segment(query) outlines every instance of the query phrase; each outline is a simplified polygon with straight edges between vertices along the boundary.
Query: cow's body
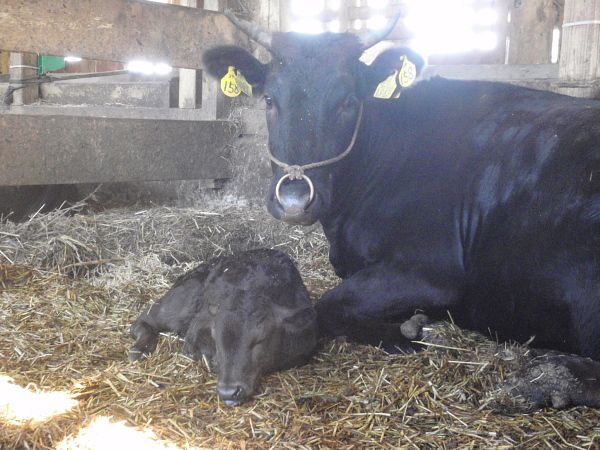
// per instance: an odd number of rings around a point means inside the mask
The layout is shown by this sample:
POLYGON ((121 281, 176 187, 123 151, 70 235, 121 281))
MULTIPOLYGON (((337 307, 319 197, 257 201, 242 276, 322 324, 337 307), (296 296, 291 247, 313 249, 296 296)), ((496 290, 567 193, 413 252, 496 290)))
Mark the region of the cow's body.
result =
POLYGON ((250 398, 255 390, 261 375, 305 363, 311 356, 316 346, 317 332, 316 315, 308 294, 298 272, 290 258, 278 251, 262 249, 225 257, 219 257, 203 264, 181 277, 167 293, 139 317, 131 327, 131 335, 136 340, 130 352, 130 360, 139 360, 156 348, 159 332, 174 332, 185 339, 184 351, 196 360, 204 357, 218 373, 217 393, 226 404, 236 405, 250 398))
POLYGON ((317 301, 320 330, 329 335, 347 335, 359 341, 383 345, 387 348, 411 346, 401 333, 399 324, 419 309, 433 317, 447 317, 448 310, 459 324, 503 339, 526 340, 535 335, 534 344, 600 359, 600 182, 600 103, 496 83, 434 79, 404 90, 399 99, 381 100, 372 98, 377 85, 401 66, 404 57, 415 57, 404 49, 385 49, 369 67, 359 61, 360 54, 375 41, 346 34, 301 35, 286 33, 269 36, 230 16, 236 24, 272 51, 270 64, 263 64, 239 47, 219 47, 204 54, 205 67, 215 76, 222 77, 233 64, 266 99, 269 148, 276 169, 266 204, 276 218, 302 225, 320 221, 330 242, 330 260, 343 281, 317 301), (317 168, 306 165, 338 156, 344 159, 317 168), (314 197, 310 194, 308 177, 314 187, 314 197), (353 129, 359 131, 353 143, 353 129))
POLYGON ((422 82, 404 93, 398 101, 368 100, 365 104, 365 121, 351 155, 339 165, 334 176, 332 210, 320 220, 331 244, 330 259, 337 273, 347 281, 326 295, 319 311, 335 334, 348 332, 347 324, 339 320, 339 308, 349 309, 349 322, 362 319, 402 319, 419 308, 430 315, 444 316, 447 308, 460 325, 507 339, 526 340, 535 335, 534 344, 600 358, 600 171, 600 111, 600 102, 583 100, 496 83, 455 81, 436 79, 422 82))

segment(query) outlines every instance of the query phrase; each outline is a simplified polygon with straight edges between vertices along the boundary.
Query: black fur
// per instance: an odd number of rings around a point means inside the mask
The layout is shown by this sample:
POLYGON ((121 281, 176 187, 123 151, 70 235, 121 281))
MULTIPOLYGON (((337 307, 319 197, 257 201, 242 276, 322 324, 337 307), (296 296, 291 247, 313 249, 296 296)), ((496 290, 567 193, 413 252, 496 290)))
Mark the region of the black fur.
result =
POLYGON ((436 79, 421 82, 403 92, 399 99, 385 100, 371 98, 374 81, 398 68, 394 51, 383 52, 370 67, 359 62, 360 48, 354 36, 328 34, 306 38, 291 34, 275 36, 273 53, 281 56, 272 61, 263 88, 273 101, 267 112, 270 150, 287 164, 308 164, 338 155, 348 146, 362 102, 364 111, 357 140, 349 156, 338 163, 306 172, 315 185, 316 197, 304 210, 297 207, 308 194, 305 181, 286 181, 281 188, 281 203, 274 198, 274 187, 284 173, 279 167, 275 171, 266 205, 273 216, 291 223, 308 224, 320 221, 330 243, 330 260, 343 283, 325 294, 316 305, 322 332, 331 335, 345 334, 359 341, 409 348, 409 343, 400 333, 400 323, 419 309, 434 319, 447 316, 448 310, 458 324, 503 339, 526 340, 533 336, 536 345, 600 359, 600 161, 600 103, 497 83, 436 79))
POLYGON ((229 404, 238 404, 250 398, 255 390, 261 374, 289 368, 307 362, 316 347, 317 330, 316 315, 308 294, 298 272, 290 258, 276 250, 260 249, 226 257, 215 258, 181 277, 167 293, 139 317, 131 327, 131 335, 136 340, 130 351, 130 360, 138 360, 155 350, 159 332, 172 331, 185 339, 184 351, 195 359, 205 358, 218 373, 217 389, 222 400, 229 404))

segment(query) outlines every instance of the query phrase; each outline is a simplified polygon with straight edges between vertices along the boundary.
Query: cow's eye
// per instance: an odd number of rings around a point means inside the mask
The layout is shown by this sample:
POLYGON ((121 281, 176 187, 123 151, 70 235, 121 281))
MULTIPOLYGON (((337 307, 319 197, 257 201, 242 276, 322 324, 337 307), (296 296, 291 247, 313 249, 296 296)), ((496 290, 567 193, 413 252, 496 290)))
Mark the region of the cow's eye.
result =
POLYGON ((273 104, 273 101, 271 97, 267 95, 265 95, 264 98, 265 103, 267 108, 268 109, 272 108, 273 104))
POLYGON ((349 110, 353 109, 358 102, 358 99, 353 95, 348 95, 341 104, 340 107, 341 110, 349 110))

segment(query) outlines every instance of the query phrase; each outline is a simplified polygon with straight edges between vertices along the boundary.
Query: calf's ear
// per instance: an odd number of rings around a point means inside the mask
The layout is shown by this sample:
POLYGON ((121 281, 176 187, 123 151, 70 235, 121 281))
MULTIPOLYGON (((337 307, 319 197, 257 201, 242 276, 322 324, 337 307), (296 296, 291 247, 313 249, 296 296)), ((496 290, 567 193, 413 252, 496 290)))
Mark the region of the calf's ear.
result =
POLYGON ((391 48, 380 53, 370 65, 366 67, 365 88, 366 90, 365 95, 381 98, 387 98, 398 97, 403 89, 409 88, 420 74, 424 66, 424 60, 419 54, 407 48, 391 48))
POLYGON ((243 48, 235 46, 221 46, 210 49, 203 54, 203 65, 210 75, 218 79, 220 79, 227 74, 229 67, 233 66, 242 73, 244 77, 253 88, 253 92, 259 93, 263 90, 268 68, 268 64, 263 64, 243 48))
POLYGON ((313 307, 308 307, 303 309, 299 310, 284 318, 283 319, 283 323, 284 327, 288 333, 297 333, 308 328, 312 326, 316 323, 316 313, 313 307))
POLYGON ((316 312, 312 306, 297 311, 288 316, 283 319, 283 324, 282 342, 283 354, 287 360, 286 362, 280 361, 285 368, 305 363, 315 350, 317 345, 318 334, 317 317, 316 312))

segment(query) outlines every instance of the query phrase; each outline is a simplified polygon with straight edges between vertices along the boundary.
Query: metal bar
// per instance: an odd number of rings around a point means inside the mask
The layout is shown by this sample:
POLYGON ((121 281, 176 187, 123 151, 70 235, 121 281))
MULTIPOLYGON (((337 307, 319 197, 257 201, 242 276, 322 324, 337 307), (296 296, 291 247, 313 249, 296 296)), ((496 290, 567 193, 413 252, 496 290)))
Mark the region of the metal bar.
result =
POLYGON ((0 8, 0 49, 23 52, 29 52, 63 56, 72 55, 90 59, 126 62, 135 59, 143 59, 155 62, 164 62, 176 67, 200 69, 201 54, 208 47, 245 42, 245 38, 222 13, 178 6, 153 3, 137 0, 35 0, 2 0, 0 8))
POLYGON ((2 185, 48 184, 106 182, 229 178, 231 174, 228 160, 230 143, 235 133, 235 127, 227 121, 185 121, 118 119, 93 117, 16 115, 0 114, 0 181, 2 185))

